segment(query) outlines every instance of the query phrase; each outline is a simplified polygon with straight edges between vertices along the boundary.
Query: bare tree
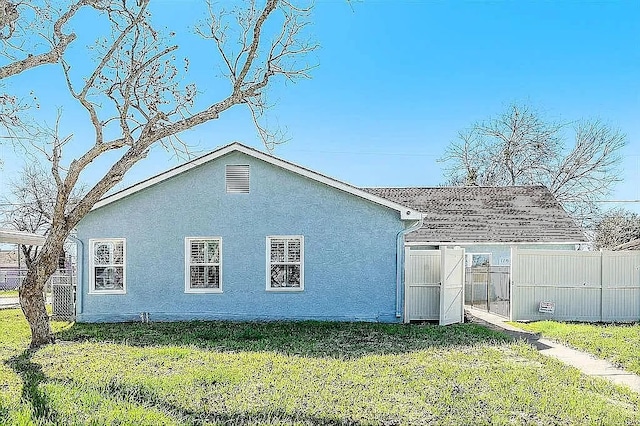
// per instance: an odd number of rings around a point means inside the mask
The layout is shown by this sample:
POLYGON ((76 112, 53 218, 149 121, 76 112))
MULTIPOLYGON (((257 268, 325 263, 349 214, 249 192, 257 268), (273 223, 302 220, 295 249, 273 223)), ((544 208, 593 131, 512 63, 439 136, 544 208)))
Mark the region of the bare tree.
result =
POLYGON ((620 180, 618 169, 621 159, 620 151, 626 142, 626 136, 618 130, 599 121, 582 121, 575 125, 575 143, 571 146, 564 142, 564 134, 570 125, 546 120, 529 107, 514 104, 504 113, 496 118, 473 124, 470 129, 460 132, 457 140, 449 145, 440 161, 446 162, 445 177, 449 185, 505 186, 524 185, 546 185, 575 221, 583 225, 590 225, 598 216, 598 201, 610 194, 614 184, 620 180))
MULTIPOLYGON (((47 39, 53 49, 38 55, 41 59, 35 63, 31 56, 0 69, 0 78, 5 79, 40 64, 58 63, 64 76, 64 84, 71 95, 85 111, 94 134, 92 140, 86 142, 86 151, 70 161, 62 153, 72 137, 57 136, 31 145, 49 161, 56 192, 49 232, 45 243, 33 261, 19 293, 22 308, 31 328, 33 347, 54 341, 41 293, 46 281, 55 270, 58 256, 69 233, 102 196, 117 184, 131 167, 146 156, 155 143, 180 153, 188 152, 188 146, 178 137, 181 132, 221 117, 223 113, 237 105, 248 105, 261 138, 269 148, 277 141, 277 135, 269 132, 260 120, 268 104, 265 97, 266 89, 278 78, 290 81, 307 78, 312 67, 304 57, 318 46, 305 38, 305 28, 308 24, 310 9, 299 7, 287 0, 251 0, 231 9, 221 10, 208 2, 206 20, 198 26, 197 34, 211 41, 212 53, 219 58, 223 73, 229 83, 227 92, 217 99, 206 99, 193 84, 182 84, 183 77, 188 76, 189 58, 179 65, 175 58, 180 46, 171 43, 172 32, 163 33, 153 27, 149 12, 150 0, 82 0, 68 4, 64 12, 56 19, 47 39), (82 73, 87 67, 86 59, 77 67, 65 53, 65 47, 75 39, 74 33, 65 33, 65 26, 82 7, 87 7, 110 25, 110 34, 97 40, 91 51, 94 61, 89 73, 82 73), (89 165, 107 153, 118 153, 118 157, 102 177, 76 202, 73 195, 81 175, 89 165)), ((53 16, 56 9, 43 0, 43 9, 53 16)))
POLYGON ((626 137, 621 131, 599 121, 580 121, 575 128, 575 143, 567 154, 557 156, 556 161, 551 163, 547 169, 545 179, 540 181, 547 186, 563 206, 572 216, 586 225, 593 224, 599 217, 598 201, 610 195, 615 184, 621 180, 619 169, 621 158, 621 150, 626 142, 626 137))
POLYGON ((62 10, 51 0, 0 0, 0 56, 3 60, 0 66, 0 93, 0 120, 0 130, 4 133, 3 138, 36 138, 39 134, 40 128, 25 115, 34 104, 32 99, 23 99, 9 93, 4 90, 11 77, 18 75, 28 70, 45 65, 58 63, 69 46, 77 37, 75 33, 64 33, 64 27, 84 8, 96 8, 100 6, 100 0, 78 0, 74 2, 66 2, 62 10))
POLYGON ((594 246, 598 249, 610 249, 636 239, 640 239, 640 214, 635 213, 624 209, 617 209, 605 213, 595 226, 595 235, 594 246))
MULTIPOLYGON (((0 221, 3 225, 18 230, 43 235, 47 235, 52 224, 53 216, 57 195, 57 188, 54 181, 50 179, 50 173, 39 162, 33 162, 25 165, 18 179, 9 181, 10 194, 3 196, 0 200, 6 206, 0 216, 0 221)), ((32 263, 37 257, 39 250, 39 246, 20 245, 19 249, 23 253, 26 265, 30 267, 32 263)), ((67 210, 71 210, 82 198, 87 188, 83 185, 77 185, 70 195, 67 210)))
POLYGON ((101 0, 80 0, 66 4, 61 14, 52 2, 48 0, 0 0, 0 37, 1 45, 0 54, 10 61, 0 67, 0 80, 19 74, 26 70, 47 64, 57 63, 68 47, 77 38, 74 33, 65 33, 63 28, 83 7, 100 7, 101 0))

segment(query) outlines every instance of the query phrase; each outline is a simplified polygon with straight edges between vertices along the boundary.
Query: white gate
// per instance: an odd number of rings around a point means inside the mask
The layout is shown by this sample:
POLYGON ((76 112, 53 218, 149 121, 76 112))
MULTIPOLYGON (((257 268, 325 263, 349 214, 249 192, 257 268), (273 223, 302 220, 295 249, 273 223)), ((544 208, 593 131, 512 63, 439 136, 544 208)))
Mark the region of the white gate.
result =
POLYGON ((440 310, 439 321, 440 325, 447 325, 455 323, 462 323, 464 320, 464 287, 465 277, 464 248, 449 249, 443 246, 441 249, 441 277, 440 310))
POLYGON ((439 304, 441 272, 440 274, 441 263, 439 250, 418 250, 405 247, 405 323, 414 320, 433 321, 439 319, 439 304))
POLYGON ((443 325, 463 321, 464 256, 464 249, 422 250, 405 247, 405 322, 417 320, 438 321, 443 325))

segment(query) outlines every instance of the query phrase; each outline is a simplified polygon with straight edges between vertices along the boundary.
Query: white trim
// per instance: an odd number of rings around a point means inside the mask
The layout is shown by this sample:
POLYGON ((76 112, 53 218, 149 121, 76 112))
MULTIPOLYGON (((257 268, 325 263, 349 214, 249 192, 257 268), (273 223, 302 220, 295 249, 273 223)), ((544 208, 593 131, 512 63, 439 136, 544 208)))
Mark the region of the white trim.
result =
POLYGON ((89 246, 88 250, 89 254, 89 283, 88 294, 94 295, 115 294, 126 294, 127 290, 126 269, 127 269, 126 246, 126 238, 94 238, 89 240, 89 246), (123 274, 123 290, 95 290, 95 269, 94 260, 95 256, 94 251, 94 242, 122 242, 123 246, 122 262, 123 274))
POLYGON ((184 278, 185 276, 185 293, 196 294, 223 294, 222 265, 222 258, 223 254, 222 249, 222 237, 185 237, 184 251, 185 263, 184 278), (190 258, 190 242, 194 240, 199 241, 197 240, 209 241, 216 240, 219 244, 219 264, 218 262, 219 270, 219 288, 191 288, 190 283, 190 268, 191 264, 189 260, 190 258))
POLYGON ((574 245, 578 244, 583 245, 587 242, 542 242, 541 241, 535 242, 428 242, 424 242, 405 242, 405 246, 455 246, 482 245, 504 245, 509 246, 516 245, 514 246, 525 245, 574 245))
MULTIPOLYGON (((266 264, 265 272, 266 278, 266 291, 271 292, 300 292, 304 291, 304 235, 271 235, 266 237, 266 250, 265 254, 266 264), (271 249, 270 240, 273 239, 300 239, 300 287, 276 287, 278 288, 271 287, 271 249)), ((297 262, 291 264, 298 264, 297 262)))
POLYGON ((232 152, 239 152, 327 185, 375 203, 399 211, 402 220, 418 220, 423 216, 420 212, 378 196, 369 193, 353 186, 318 173, 246 146, 236 142, 218 149, 210 153, 167 171, 108 196, 98 201, 91 210, 95 210, 132 194, 220 157, 232 152))

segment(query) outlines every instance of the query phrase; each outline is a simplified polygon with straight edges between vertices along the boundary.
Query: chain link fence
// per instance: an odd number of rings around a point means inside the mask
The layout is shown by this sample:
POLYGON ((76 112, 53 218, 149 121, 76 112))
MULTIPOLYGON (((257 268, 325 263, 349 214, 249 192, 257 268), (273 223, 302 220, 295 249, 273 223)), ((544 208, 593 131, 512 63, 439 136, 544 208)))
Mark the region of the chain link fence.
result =
POLYGON ((510 307, 510 279, 508 266, 475 266, 466 268, 465 297, 465 304, 489 312, 505 317, 509 317, 510 307))
MULTIPOLYGON (((46 283, 44 292, 46 304, 52 304, 52 319, 71 321, 75 316, 75 301, 76 277, 75 268, 58 269, 46 283)), ((21 268, 14 268, 10 269, 0 270, 0 290, 17 290, 21 285, 27 273, 27 269, 21 268)))
POLYGON ((23 280, 26 275, 27 269, 10 268, 0 270, 0 291, 17 290, 20 286, 23 280))

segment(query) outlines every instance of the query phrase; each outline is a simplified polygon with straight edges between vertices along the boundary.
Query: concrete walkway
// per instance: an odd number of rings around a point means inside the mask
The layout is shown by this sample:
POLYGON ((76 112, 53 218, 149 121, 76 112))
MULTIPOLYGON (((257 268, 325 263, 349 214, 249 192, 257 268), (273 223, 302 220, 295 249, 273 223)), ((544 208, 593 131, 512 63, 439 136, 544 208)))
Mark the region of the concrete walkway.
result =
MULTIPOLYGON (((19 308, 20 306, 19 298, 17 297, 0 297, 0 309, 4 309, 19 308)), ((52 301, 52 300, 51 296, 47 296, 45 302, 47 305, 51 305, 52 301)))
POLYGON ((20 306, 18 297, 0 297, 0 309, 18 308, 20 306))
POLYGON ((607 361, 595 357, 587 353, 570 348, 558 343, 542 338, 538 335, 518 328, 506 323, 504 318, 475 309, 466 307, 464 311, 472 317, 471 322, 479 323, 506 333, 514 337, 524 339, 538 349, 541 354, 555 358, 570 366, 577 368, 586 375, 604 378, 620 385, 625 385, 634 391, 640 393, 640 376, 616 367, 607 361))

